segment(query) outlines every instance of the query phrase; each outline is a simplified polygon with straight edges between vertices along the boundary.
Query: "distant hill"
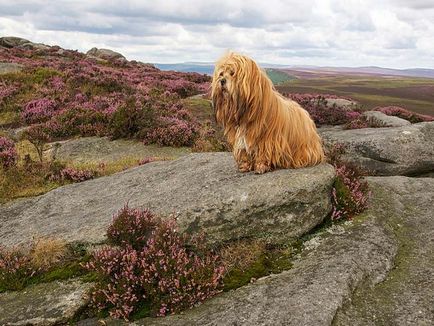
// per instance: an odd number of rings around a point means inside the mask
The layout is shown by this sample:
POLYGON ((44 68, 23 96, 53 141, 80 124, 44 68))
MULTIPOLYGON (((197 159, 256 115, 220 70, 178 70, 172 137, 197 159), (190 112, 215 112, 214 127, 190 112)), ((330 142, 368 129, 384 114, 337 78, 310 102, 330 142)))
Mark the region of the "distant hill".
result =
MULTIPOLYGON (((259 63, 262 68, 277 70, 286 70, 310 73, 319 73, 331 75, 336 75, 340 74, 347 75, 371 75, 394 76, 413 77, 430 78, 434 78, 434 69, 421 68, 401 69, 394 69, 371 66, 365 67, 332 67, 302 66, 297 66, 281 65, 266 63, 259 63)), ((195 72, 210 75, 212 75, 214 64, 210 62, 188 62, 184 63, 161 64, 157 63, 153 64, 161 70, 170 70, 184 72, 195 72)))

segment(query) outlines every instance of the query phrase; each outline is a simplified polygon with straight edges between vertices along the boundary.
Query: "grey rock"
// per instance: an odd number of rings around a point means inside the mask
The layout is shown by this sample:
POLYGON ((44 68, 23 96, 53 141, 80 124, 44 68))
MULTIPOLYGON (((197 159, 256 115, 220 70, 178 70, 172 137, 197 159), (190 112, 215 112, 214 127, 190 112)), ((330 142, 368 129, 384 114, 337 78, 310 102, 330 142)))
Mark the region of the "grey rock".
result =
POLYGON ((83 283, 78 280, 68 280, 70 281, 60 282, 44 283, 27 287, 25 290, 17 292, 8 292, 0 294, 0 325, 56 325, 67 322, 71 318, 83 307, 88 303, 85 297, 86 292, 92 287, 92 283, 83 283))
POLYGON ((358 104, 357 102, 348 100, 347 99, 337 98, 326 98, 327 104, 328 107, 331 108, 335 105, 339 107, 346 108, 344 109, 350 110, 354 109, 358 104))
POLYGON ((144 145, 143 142, 121 139, 112 141, 106 137, 84 137, 61 142, 51 143, 51 148, 50 155, 61 161, 70 161, 76 163, 99 162, 108 162, 117 161, 125 159, 135 159, 139 160, 148 157, 171 158, 177 158, 190 153, 190 149, 183 147, 179 148, 167 147, 162 147, 155 145, 144 145))
POLYGON ((291 270, 261 279, 254 283, 230 292, 224 293, 181 315, 155 319, 148 318, 136 324, 143 325, 260 325, 295 325, 299 326, 330 325, 336 312, 358 284, 366 278, 373 282, 383 279, 385 271, 391 268, 396 249, 394 242, 389 238, 382 228, 373 222, 368 221, 346 230, 344 234, 325 236, 318 247, 300 259, 291 270))
POLYGON ((347 149, 346 159, 366 169, 370 175, 416 175, 426 173, 434 170, 434 122, 426 122, 401 127, 385 128, 372 128, 336 131, 332 130, 319 130, 325 144, 328 145, 339 143, 343 144, 347 149))
POLYGON ((361 114, 368 120, 368 121, 376 125, 384 127, 399 127, 411 125, 411 122, 407 120, 394 116, 389 116, 381 112, 377 111, 366 111, 361 114))
POLYGON ((6 63, 0 62, 0 74, 14 73, 18 72, 22 70, 24 66, 20 64, 14 63, 6 63))
POLYGON ((105 60, 115 60, 126 61, 126 58, 121 54, 112 50, 108 49, 101 48, 99 49, 95 47, 91 49, 85 54, 89 57, 97 58, 105 60))
POLYGON ((21 46, 28 43, 32 43, 28 40, 23 38, 15 37, 9 36, 11 37, 1 37, 0 40, 0 46, 2 46, 6 48, 11 48, 21 46))
POLYGON ((30 50, 45 50, 50 48, 50 46, 43 44, 39 43, 35 43, 23 38, 15 37, 1 37, 0 40, 0 46, 6 48, 18 48, 30 50))
POLYGON ((68 241, 91 242, 96 243, 104 240, 106 230, 114 214, 128 202, 131 207, 146 207, 162 215, 172 214, 177 217, 181 230, 195 231, 200 230, 207 232, 210 242, 219 242, 247 236, 258 237, 267 237, 272 241, 279 241, 297 237, 307 232, 320 223, 331 210, 330 193, 335 174, 333 167, 327 164, 304 169, 290 170, 279 170, 261 175, 238 172, 231 153, 203 153, 185 156, 175 161, 155 162, 127 170, 114 175, 58 188, 38 197, 20 200, 0 206, 0 244, 12 245, 28 241, 33 236, 50 236, 64 239, 68 241))
POLYGON ((374 194, 369 211, 351 223, 327 229, 307 242, 301 257, 289 271, 261 279, 254 283, 230 292, 224 293, 183 314, 155 319, 148 318, 135 323, 141 325, 323 325, 432 325, 434 320, 432 308, 434 304, 434 262, 433 258, 434 246, 434 222, 433 215, 434 179, 398 177, 375 177, 367 178, 374 194))
POLYGON ((382 282, 374 285, 362 283, 352 297, 335 316, 334 325, 434 325, 434 206, 433 202, 434 194, 434 180, 430 178, 379 177, 367 178, 374 193, 372 206, 377 218, 384 223, 385 227, 398 240, 398 253, 395 259, 394 267, 382 282))

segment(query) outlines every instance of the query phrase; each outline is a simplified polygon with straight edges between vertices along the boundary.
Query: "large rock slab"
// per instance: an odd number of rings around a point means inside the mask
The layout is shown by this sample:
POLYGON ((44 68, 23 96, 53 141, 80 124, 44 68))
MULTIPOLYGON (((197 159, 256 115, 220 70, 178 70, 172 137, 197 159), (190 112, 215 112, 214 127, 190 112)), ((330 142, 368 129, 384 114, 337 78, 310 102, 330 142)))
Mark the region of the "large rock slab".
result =
POLYGON ((306 242, 302 256, 289 271, 261 279, 254 283, 230 292, 224 293, 181 315, 154 319, 148 318, 135 323, 141 325, 304 325, 432 325, 434 321, 434 259, 434 222, 433 215, 434 179, 411 178, 398 176, 369 178, 373 196, 370 210, 352 223, 333 227, 306 242))
POLYGON ((172 147, 163 147, 156 145, 145 145, 141 142, 133 140, 117 139, 119 140, 111 140, 106 137, 82 137, 61 142, 50 143, 50 156, 61 161, 67 161, 77 163, 87 163, 92 162, 96 163, 120 161, 127 159, 135 159, 140 160, 148 157, 169 158, 169 159, 176 158, 189 154, 191 150, 185 147, 176 148, 172 147))
POLYGON ((31 286, 20 292, 9 292, 0 294, 0 325, 56 325, 65 323, 70 319, 82 308, 88 303, 85 297, 87 291, 92 287, 92 283, 83 283, 77 280, 69 280, 71 281, 60 282, 44 283, 37 285, 31 286))
POLYGON ((96 243, 105 240, 105 233, 113 215, 128 202, 131 207, 146 207, 164 215, 175 214, 181 229, 192 231, 204 231, 208 233, 209 240, 219 242, 242 237, 265 237, 273 241, 279 241, 297 237, 307 232, 322 221, 331 210, 330 195, 335 173, 333 167, 327 164, 304 169, 290 170, 279 170, 261 175, 238 172, 231 153, 203 153, 188 155, 174 161, 149 163, 114 175, 58 188, 38 197, 21 200, 0 206, 0 244, 12 245, 28 241, 34 236, 50 236, 64 239, 71 242, 75 241, 96 243))
POLYGON ((394 235, 398 243, 398 253, 394 263, 394 267, 383 281, 373 286, 369 284, 362 283, 352 297, 338 313, 335 317, 335 325, 434 325, 434 178, 377 177, 368 179, 375 195, 373 204, 377 218, 384 222, 386 228, 394 235))
POLYGON ((434 171, 434 122, 426 122, 401 127, 389 128, 372 128, 349 130, 323 130, 319 129, 325 144, 328 145, 336 143, 340 143, 346 146, 348 154, 345 156, 348 160, 364 168, 372 175, 416 175, 434 171))

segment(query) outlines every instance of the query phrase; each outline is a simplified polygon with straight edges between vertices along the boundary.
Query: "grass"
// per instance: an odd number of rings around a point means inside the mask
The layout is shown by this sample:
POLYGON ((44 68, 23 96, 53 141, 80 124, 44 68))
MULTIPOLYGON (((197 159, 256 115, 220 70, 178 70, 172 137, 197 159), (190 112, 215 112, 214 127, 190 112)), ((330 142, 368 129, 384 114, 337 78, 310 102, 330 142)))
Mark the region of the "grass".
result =
POLYGON ((274 246, 270 246, 260 240, 242 240, 232 243, 221 249, 220 253, 223 261, 227 269, 227 272, 223 280, 224 287, 223 290, 227 291, 241 287, 259 278, 275 273, 279 273, 292 267, 292 260, 295 254, 299 252, 300 247, 295 244, 274 246))
POLYGON ((288 73, 278 70, 274 69, 266 69, 266 72, 269 78, 270 78, 274 85, 279 85, 284 84, 294 79, 296 79, 297 78, 293 76, 288 74, 288 73))

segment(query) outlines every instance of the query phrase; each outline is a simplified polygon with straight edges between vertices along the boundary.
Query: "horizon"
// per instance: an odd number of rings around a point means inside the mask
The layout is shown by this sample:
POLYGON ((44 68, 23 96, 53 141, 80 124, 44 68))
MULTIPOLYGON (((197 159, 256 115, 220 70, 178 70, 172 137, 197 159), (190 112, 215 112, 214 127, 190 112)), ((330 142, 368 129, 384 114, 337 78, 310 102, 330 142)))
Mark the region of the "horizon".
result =
POLYGON ((108 48, 123 54, 127 59, 153 63, 168 64, 188 62, 214 62, 228 49, 246 54, 259 62, 296 66, 305 65, 325 67, 365 67, 374 66, 395 69, 434 69, 434 3, 429 0, 408 1, 404 0, 386 0, 380 3, 373 0, 308 0, 303 2, 292 0, 270 0, 265 3, 259 0, 244 2, 240 0, 168 0, 163 2, 126 0, 121 3, 98 0, 57 1, 23 0, 12 1, 0 0, 0 35, 13 35, 37 42, 85 52, 93 47, 108 48))

